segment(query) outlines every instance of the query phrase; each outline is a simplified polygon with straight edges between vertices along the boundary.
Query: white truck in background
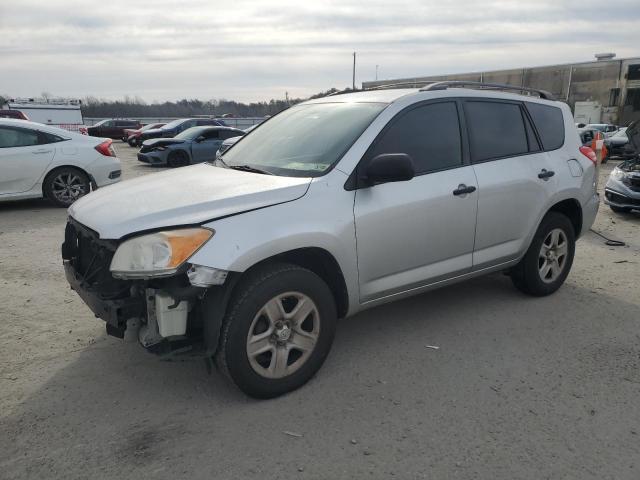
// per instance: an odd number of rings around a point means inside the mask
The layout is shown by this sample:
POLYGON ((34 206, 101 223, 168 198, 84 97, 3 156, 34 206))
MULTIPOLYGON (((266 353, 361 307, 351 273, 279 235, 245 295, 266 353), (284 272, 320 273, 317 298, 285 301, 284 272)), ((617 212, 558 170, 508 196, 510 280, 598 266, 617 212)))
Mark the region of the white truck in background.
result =
POLYGON ((87 130, 84 124, 81 109, 82 100, 76 99, 50 98, 45 99, 31 98, 16 98, 14 99, 9 99, 6 104, 2 106, 3 109, 14 110, 18 110, 24 113, 28 117, 30 121, 60 128, 70 131, 87 135, 87 130))

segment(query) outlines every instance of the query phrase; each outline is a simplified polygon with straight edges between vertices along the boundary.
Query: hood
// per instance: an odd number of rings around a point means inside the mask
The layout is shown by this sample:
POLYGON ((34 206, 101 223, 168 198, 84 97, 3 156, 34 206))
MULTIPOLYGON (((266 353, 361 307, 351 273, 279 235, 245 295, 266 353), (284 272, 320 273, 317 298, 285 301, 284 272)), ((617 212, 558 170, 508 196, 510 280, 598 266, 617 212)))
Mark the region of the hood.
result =
POLYGON ((183 143, 186 141, 184 139, 166 138, 156 138, 154 139, 145 140, 142 144, 142 147, 141 151, 148 151, 159 146, 183 143))
POLYGON ((145 131, 141 133, 142 136, 149 137, 149 138, 162 136, 162 135, 167 131, 161 128, 156 128, 158 129, 150 129, 145 131))
POLYGON ((198 224, 221 217, 295 200, 306 194, 311 178, 280 177, 215 167, 206 163, 136 178, 99 189, 80 199, 69 208, 69 213, 74 219, 95 231, 104 239, 117 239, 136 232, 159 228, 198 224))
POLYGON ((633 147, 636 152, 640 152, 640 121, 636 120, 630 124, 625 132, 629 140, 629 142, 633 147))

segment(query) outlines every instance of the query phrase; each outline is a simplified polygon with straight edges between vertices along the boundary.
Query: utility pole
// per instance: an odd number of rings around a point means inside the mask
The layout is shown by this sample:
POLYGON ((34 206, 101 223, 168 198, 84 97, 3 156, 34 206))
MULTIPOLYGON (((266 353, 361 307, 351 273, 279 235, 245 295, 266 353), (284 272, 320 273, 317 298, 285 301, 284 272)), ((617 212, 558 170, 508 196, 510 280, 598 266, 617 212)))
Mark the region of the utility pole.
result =
POLYGON ((289 101, 288 92, 287 90, 285 93, 286 104, 289 105, 289 101))
POLYGON ((376 65, 375 68, 375 79, 377 82, 378 78, 378 71, 379 65, 376 65))
POLYGON ((356 62, 356 52, 353 52, 353 71, 352 84, 352 88, 355 92, 356 86, 355 82, 356 62))

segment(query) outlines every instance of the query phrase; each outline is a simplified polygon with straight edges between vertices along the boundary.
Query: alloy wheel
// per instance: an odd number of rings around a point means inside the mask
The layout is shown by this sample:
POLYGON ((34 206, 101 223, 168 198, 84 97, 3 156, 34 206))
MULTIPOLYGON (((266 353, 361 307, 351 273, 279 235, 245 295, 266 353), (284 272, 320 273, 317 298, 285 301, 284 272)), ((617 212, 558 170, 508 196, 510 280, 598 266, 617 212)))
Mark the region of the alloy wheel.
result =
POLYGON ((277 295, 270 300, 258 311, 251 324, 247 337, 246 351, 250 364, 254 371, 265 378, 276 379, 285 377, 293 373, 303 366, 315 348, 320 332, 320 315, 316 305, 309 296, 299 292, 287 292, 277 295))
POLYGON ((55 198, 60 202, 64 204, 70 204, 87 193, 87 186, 82 178, 77 174, 70 172, 64 172, 59 174, 52 180, 51 191, 55 198))
POLYGON ((550 231, 543 242, 539 253, 538 264, 538 268, 541 280, 546 283, 553 283, 562 273, 566 264, 568 249, 568 241, 565 233, 561 228, 557 228, 550 231))

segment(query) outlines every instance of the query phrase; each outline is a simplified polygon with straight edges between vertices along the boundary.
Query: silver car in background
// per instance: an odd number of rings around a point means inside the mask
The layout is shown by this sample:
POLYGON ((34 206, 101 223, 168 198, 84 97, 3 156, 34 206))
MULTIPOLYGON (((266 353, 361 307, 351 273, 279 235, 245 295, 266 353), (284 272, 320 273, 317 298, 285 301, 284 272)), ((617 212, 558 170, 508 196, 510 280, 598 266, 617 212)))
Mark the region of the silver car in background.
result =
POLYGON ((636 121, 631 123, 625 132, 632 151, 634 151, 632 158, 626 159, 615 167, 611 173, 605 186, 605 203, 609 205, 614 212, 621 213, 629 212, 632 210, 640 210, 640 154, 640 132, 638 128, 640 122, 636 121))

